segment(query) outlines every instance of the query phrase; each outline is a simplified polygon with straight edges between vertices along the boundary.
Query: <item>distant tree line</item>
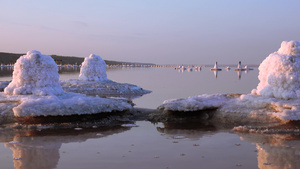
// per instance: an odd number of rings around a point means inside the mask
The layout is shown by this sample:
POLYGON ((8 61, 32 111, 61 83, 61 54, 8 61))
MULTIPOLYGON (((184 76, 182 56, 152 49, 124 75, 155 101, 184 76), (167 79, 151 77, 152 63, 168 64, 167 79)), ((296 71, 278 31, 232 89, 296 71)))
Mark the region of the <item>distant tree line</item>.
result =
MULTIPOLYGON (((84 60, 84 58, 77 57, 71 56, 65 56, 51 55, 51 57, 55 60, 57 64, 62 64, 64 65, 69 64, 73 65, 75 64, 80 65, 84 60)), ((10 64, 14 64, 19 57, 26 54, 20 54, 10 53, 0 52, 0 64, 6 64, 4 65, 10 64)), ((130 62, 126 62, 114 61, 105 60, 106 64, 112 65, 123 64, 131 64, 130 62)))

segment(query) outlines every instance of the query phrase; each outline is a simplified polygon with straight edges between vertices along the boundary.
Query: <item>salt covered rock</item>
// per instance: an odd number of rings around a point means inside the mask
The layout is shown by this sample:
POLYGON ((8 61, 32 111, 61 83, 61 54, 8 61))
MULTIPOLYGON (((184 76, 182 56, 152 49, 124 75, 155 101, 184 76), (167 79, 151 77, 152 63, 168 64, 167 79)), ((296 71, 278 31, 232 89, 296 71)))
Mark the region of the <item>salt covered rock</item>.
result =
POLYGON ((252 94, 256 94, 268 97, 273 97, 281 99, 293 99, 300 98, 300 42, 296 41, 283 41, 279 50, 271 54, 260 64, 259 69, 259 74, 258 78, 260 82, 257 87, 257 89, 252 90, 252 94))
POLYGON ((133 85, 134 84, 121 83, 115 82, 107 78, 106 69, 106 64, 104 60, 99 56, 92 54, 90 56, 85 58, 81 68, 79 78, 77 79, 70 79, 62 81, 60 83, 64 91, 69 92, 80 93, 90 95, 97 95, 103 97, 111 97, 109 96, 118 97, 124 97, 132 99, 133 98, 138 97, 144 94, 150 93, 152 91, 145 90, 139 86, 133 85))
POLYGON ((27 95, 29 94, 41 96, 50 95, 60 95, 64 93, 64 92, 60 85, 59 80, 58 69, 56 64, 52 57, 42 54, 38 51, 32 50, 33 51, 28 51, 26 55, 21 56, 16 62, 14 67, 13 78, 11 83, 4 89, 4 93, 10 95, 27 95))
POLYGON ((107 80, 106 68, 106 64, 104 60, 99 56, 92 54, 90 56, 85 58, 80 71, 79 80, 90 81, 102 81, 107 80))

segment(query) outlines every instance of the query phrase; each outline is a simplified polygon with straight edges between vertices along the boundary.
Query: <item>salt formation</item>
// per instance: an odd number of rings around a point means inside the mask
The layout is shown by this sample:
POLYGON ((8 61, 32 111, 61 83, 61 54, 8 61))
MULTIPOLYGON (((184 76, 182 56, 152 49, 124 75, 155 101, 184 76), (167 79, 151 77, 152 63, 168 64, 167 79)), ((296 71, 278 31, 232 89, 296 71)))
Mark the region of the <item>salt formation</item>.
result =
POLYGON ((73 79, 62 81, 61 80, 61 84, 64 90, 68 92, 81 93, 89 95, 98 95, 104 97, 116 96, 120 96, 124 97, 131 98, 143 95, 143 94, 150 93, 150 91, 142 89, 141 87, 132 84, 122 83, 118 83, 108 79, 106 73, 106 64, 104 60, 99 56, 92 54, 90 56, 85 58, 81 68, 80 73, 78 80, 77 79, 73 79))
POLYGON ((223 70, 218 67, 218 63, 216 61, 214 67, 209 70, 214 71, 220 71, 223 70))
POLYGON ((165 111, 177 111, 188 112, 206 109, 210 108, 211 109, 220 107, 222 105, 228 100, 226 96, 221 94, 213 95, 204 94, 204 95, 190 97, 186 99, 173 99, 164 101, 162 106, 159 107, 159 109, 163 109, 165 111))
POLYGON ((257 89, 252 91, 253 94, 257 94, 268 97, 273 97, 281 99, 293 99, 300 98, 300 42, 294 41, 283 41, 279 50, 271 54, 260 64, 259 69, 259 74, 258 79, 259 77, 260 82, 257 87, 257 89))
POLYGON ((237 69, 236 67, 235 71, 245 71, 247 69, 242 68, 241 61, 239 61, 238 64, 237 69))
POLYGON ((4 93, 0 93, 0 106, 1 114, 0 122, 4 121, 8 122, 13 120, 16 115, 16 117, 33 116, 56 116, 90 114, 95 114, 104 112, 123 111, 132 108, 132 105, 127 100, 115 99, 108 99, 97 97, 89 97, 81 94, 71 93, 65 93, 62 88, 59 82, 59 78, 57 66, 54 61, 50 56, 44 55, 37 51, 29 51, 26 55, 22 56, 17 60, 13 74, 13 81, 4 89, 4 93))
POLYGON ((15 95, 24 95, 31 94, 39 96, 50 95, 60 95, 64 93, 59 83, 59 78, 57 65, 51 57, 47 55, 43 55, 39 52, 34 50, 27 52, 27 54, 22 56, 16 61, 13 74, 13 79, 11 83, 4 89, 4 94, 15 95))
POLYGON ((79 80, 90 81, 100 81, 107 80, 106 69, 106 64, 104 60, 99 56, 92 54, 90 56, 85 58, 80 71, 79 80))
POLYGON ((283 41, 279 50, 271 54, 263 61, 259 67, 259 75, 258 77, 260 81, 256 89, 252 90, 251 94, 235 95, 226 94, 202 95, 186 98, 188 99, 176 99, 164 101, 164 103, 157 108, 165 112, 161 115, 168 115, 167 111, 180 112, 191 112, 214 109, 216 110, 211 121, 221 122, 233 124, 262 123, 285 123, 291 121, 296 121, 300 120, 300 42, 294 41, 283 41))

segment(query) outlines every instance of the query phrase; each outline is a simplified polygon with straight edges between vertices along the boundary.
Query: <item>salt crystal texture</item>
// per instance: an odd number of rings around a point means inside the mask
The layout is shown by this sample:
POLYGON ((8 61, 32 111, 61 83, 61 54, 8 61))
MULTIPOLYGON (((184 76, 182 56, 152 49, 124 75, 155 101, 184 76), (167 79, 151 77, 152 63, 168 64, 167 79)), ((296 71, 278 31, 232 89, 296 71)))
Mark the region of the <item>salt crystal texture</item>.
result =
POLYGON ((106 64, 104 60, 101 57, 94 54, 89 55, 91 56, 85 58, 80 71, 79 80, 90 81, 100 81, 107 80, 106 68, 106 64))
POLYGON ((260 64, 259 69, 259 74, 258 78, 260 81, 256 89, 253 90, 252 93, 268 97, 273 97, 281 99, 293 99, 300 98, 300 42, 296 41, 283 41, 279 50, 271 54, 260 64))
POLYGON ((13 78, 11 83, 4 89, 4 93, 10 95, 35 95, 39 96, 52 95, 60 95, 64 93, 59 81, 58 69, 56 64, 52 57, 42 54, 38 51, 33 50, 26 53, 27 54, 20 57, 16 62, 14 67, 13 78))

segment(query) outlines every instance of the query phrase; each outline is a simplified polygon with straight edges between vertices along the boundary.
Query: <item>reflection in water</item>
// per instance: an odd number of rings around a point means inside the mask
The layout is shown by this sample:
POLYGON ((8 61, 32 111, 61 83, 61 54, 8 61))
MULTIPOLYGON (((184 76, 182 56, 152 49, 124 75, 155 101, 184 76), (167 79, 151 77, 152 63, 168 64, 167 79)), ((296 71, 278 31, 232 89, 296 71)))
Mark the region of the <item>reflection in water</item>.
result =
POLYGON ((85 142, 87 139, 105 137, 116 133, 120 133, 125 131, 130 128, 118 127, 111 127, 104 129, 91 129, 75 130, 71 129, 53 130, 38 131, 34 130, 22 130, 15 132, 5 132, 5 137, 1 136, 0 140, 6 140, 5 146, 10 148, 13 152, 14 168, 19 169, 51 169, 56 167, 60 158, 59 150, 63 143, 81 142, 85 142), (13 141, 6 142, 7 140, 12 138, 13 141), (14 136, 10 135, 14 133, 14 136))
POLYGON ((254 144, 256 144, 257 151, 257 155, 258 167, 261 169, 282 169, 298 168, 300 165, 300 135, 282 134, 263 135, 259 134, 240 134, 241 140, 245 140, 254 144))
POLYGON ((218 71, 213 71, 214 73, 215 78, 217 79, 218 73, 218 71))
MULTIPOLYGON (((258 168, 263 169, 287 169, 298 168, 300 165, 300 135, 284 134, 251 134, 247 133, 245 134, 239 134, 241 140, 249 142, 256 145, 257 159, 257 164, 258 168)), ((156 127, 158 132, 166 134, 166 136, 176 139, 181 138, 188 138, 192 140, 197 140, 202 138, 208 135, 207 133, 209 130, 211 135, 214 135, 220 132, 217 127, 209 124, 197 123, 164 123, 162 127, 156 127)), ((236 146, 240 146, 238 143, 236 146)))
POLYGON ((242 75, 242 71, 237 71, 238 79, 240 80, 242 75))
POLYGON ((79 72, 80 71, 80 67, 78 66, 67 65, 65 66, 60 66, 58 67, 59 73, 66 72, 79 72))
POLYGON ((163 127, 157 127, 157 131, 168 135, 172 137, 175 137, 179 135, 194 140, 200 139, 202 136, 207 135, 207 131, 216 131, 217 129, 212 125, 203 123, 195 122, 176 123, 172 123, 168 122, 169 123, 163 123, 163 127))
MULTIPOLYGON (((253 68, 250 68, 246 66, 246 68, 239 68, 235 69, 236 73, 237 71, 238 79, 241 80, 242 74, 242 72, 245 72, 246 75, 249 71, 254 70, 253 68)), ((219 66, 216 66, 213 68, 209 70, 213 72, 216 79, 218 78, 218 71, 219 71, 223 70, 217 67, 219 66)), ((193 69, 192 68, 180 67, 181 68, 176 68, 174 69, 179 71, 177 72, 183 72, 187 71, 188 72, 192 72, 193 69)), ((228 73, 230 73, 229 70, 232 69, 228 66, 227 65, 226 69, 228 73)), ((199 70, 198 67, 195 67, 194 71, 195 70, 199 70)), ((200 69, 201 71, 201 66, 200 69)))
POLYGON ((240 80, 242 75, 242 72, 246 72, 244 73, 246 74, 250 71, 254 69, 249 69, 247 70, 241 70, 243 71, 240 70, 236 71, 238 76, 239 81, 240 80))
POLYGON ((12 76, 13 68, 14 67, 0 67, 0 77, 7 76, 12 76))
POLYGON ((83 130, 63 129, 57 130, 53 129, 39 131, 35 130, 24 130, 4 132, 0 130, 0 141, 6 142, 5 145, 13 151, 14 167, 18 169, 53 168, 67 168, 61 166, 68 166, 72 168, 80 163, 84 163, 87 168, 122 168, 168 168, 184 168, 188 166, 188 168, 261 168, 297 168, 300 164, 300 136, 286 134, 282 135, 252 134, 233 134, 231 131, 219 126, 214 126, 207 123, 198 123, 194 122, 188 123, 166 123, 153 126, 148 122, 139 122, 139 126, 125 133, 128 128, 115 127, 103 129, 84 128, 83 130), (95 156, 96 148, 101 148, 102 153, 100 153, 95 156), (107 139, 101 138, 113 134, 115 134, 107 139), (73 152, 68 149, 65 153, 66 147, 72 148, 73 152), (80 153, 79 155, 70 154, 70 152, 80 153), (63 143, 75 143, 67 146, 63 143), (254 152, 256 146, 257 153, 254 152), (13 140, 17 142, 9 142, 13 140))
POLYGON ((14 166, 14 168, 19 169, 33 169, 38 168, 49 169, 56 168, 56 166, 58 162, 60 157, 59 154, 59 147, 60 149, 62 143, 60 142, 53 142, 52 138, 36 137, 20 137, 22 138, 17 138, 13 140, 20 142, 15 144, 5 143, 5 146, 10 148, 13 152, 14 166))

